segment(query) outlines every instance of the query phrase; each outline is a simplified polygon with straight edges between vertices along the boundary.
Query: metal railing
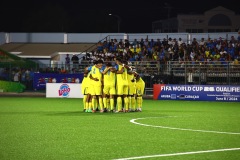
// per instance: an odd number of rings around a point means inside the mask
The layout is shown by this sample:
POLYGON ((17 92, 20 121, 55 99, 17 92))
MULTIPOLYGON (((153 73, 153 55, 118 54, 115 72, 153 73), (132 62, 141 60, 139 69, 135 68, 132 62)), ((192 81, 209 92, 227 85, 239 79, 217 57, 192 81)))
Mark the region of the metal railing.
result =
MULTIPOLYGON (((166 63, 162 64, 158 61, 135 61, 128 64, 135 68, 137 72, 141 75, 146 84, 146 88, 152 88, 154 84, 192 84, 199 85, 197 84, 230 85, 240 85, 240 64, 233 62, 222 62, 218 61, 208 62, 200 62, 180 61, 182 62, 174 61, 169 61, 166 63)), ((92 64, 90 63, 73 65, 73 64, 67 66, 63 64, 59 65, 45 65, 47 64, 42 65, 40 64, 34 67, 30 68, 22 66, 17 67, 0 63, 0 80, 13 81, 14 74, 19 70, 23 72, 30 69, 35 72, 46 73, 54 73, 58 74, 73 73, 83 73, 84 68, 92 64)), ((114 62, 111 63, 114 65, 114 62)))

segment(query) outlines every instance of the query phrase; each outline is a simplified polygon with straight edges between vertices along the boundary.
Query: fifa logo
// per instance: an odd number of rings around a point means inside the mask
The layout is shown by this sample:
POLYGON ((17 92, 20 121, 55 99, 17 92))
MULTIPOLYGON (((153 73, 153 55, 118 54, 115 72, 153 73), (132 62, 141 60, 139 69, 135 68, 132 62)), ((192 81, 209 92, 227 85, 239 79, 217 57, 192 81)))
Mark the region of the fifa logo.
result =
POLYGON ((60 87, 59 92, 59 96, 66 97, 68 97, 70 92, 70 87, 66 84, 62 84, 60 87))

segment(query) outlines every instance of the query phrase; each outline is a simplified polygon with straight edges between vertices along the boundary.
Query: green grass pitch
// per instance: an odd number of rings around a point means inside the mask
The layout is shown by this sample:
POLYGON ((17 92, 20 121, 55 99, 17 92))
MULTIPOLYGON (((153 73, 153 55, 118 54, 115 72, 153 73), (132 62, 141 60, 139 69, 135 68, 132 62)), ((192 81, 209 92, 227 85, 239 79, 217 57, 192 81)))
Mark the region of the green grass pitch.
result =
POLYGON ((73 99, 61 98, 63 99, 38 97, 34 98, 18 97, 0 97, 0 160, 62 160, 116 159, 124 158, 133 159, 187 160, 237 160, 240 156, 240 103, 220 102, 170 101, 164 101, 144 100, 143 105, 143 112, 121 113, 83 113, 82 99, 73 99))

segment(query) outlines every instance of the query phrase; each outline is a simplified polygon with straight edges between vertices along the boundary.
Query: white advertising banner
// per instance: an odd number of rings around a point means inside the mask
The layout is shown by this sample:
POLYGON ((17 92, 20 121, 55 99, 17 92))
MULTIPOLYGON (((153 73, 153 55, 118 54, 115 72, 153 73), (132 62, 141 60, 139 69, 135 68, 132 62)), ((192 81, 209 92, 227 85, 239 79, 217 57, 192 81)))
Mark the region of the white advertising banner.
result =
POLYGON ((83 95, 81 91, 81 84, 79 83, 46 83, 46 97, 49 98, 83 98, 83 95))

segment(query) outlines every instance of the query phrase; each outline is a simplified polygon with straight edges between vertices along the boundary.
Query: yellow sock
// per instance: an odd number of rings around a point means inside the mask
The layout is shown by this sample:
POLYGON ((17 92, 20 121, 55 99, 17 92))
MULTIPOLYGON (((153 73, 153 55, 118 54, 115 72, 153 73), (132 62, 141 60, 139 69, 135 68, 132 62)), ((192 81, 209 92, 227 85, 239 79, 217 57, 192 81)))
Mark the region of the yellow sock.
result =
POLYGON ((88 102, 88 108, 92 110, 92 102, 88 102))
POLYGON ((137 105, 139 109, 141 105, 141 104, 140 100, 141 102, 141 97, 137 97, 137 105))
POLYGON ((142 108, 143 100, 141 96, 140 99, 140 108, 142 108))
POLYGON ((103 100, 100 96, 99 98, 99 104, 100 110, 103 110, 103 100))
POLYGON ((110 98, 107 98, 107 109, 110 109, 110 98))
POLYGON ((92 107, 94 111, 96 108, 96 98, 92 98, 92 107))
POLYGON ((118 111, 122 110, 122 98, 121 97, 117 97, 117 103, 118 111))
POLYGON ((132 107, 131 96, 128 97, 129 105, 130 110, 132 107))
POLYGON ((85 109, 88 110, 89 108, 89 103, 87 102, 85 102, 85 109))
POLYGON ((135 97, 132 97, 131 99, 132 105, 131 103, 132 110, 134 110, 135 112, 136 106, 136 101, 135 97))
POLYGON ((129 104, 128 97, 126 97, 124 98, 125 110, 129 110, 129 104))
POLYGON ((85 110, 86 108, 86 103, 87 95, 84 95, 83 100, 83 106, 85 110))
POLYGON ((107 108, 107 98, 105 97, 104 96, 103 101, 104 108, 107 108))
POLYGON ((112 98, 110 98, 110 109, 113 110, 114 108, 114 99, 112 98))

